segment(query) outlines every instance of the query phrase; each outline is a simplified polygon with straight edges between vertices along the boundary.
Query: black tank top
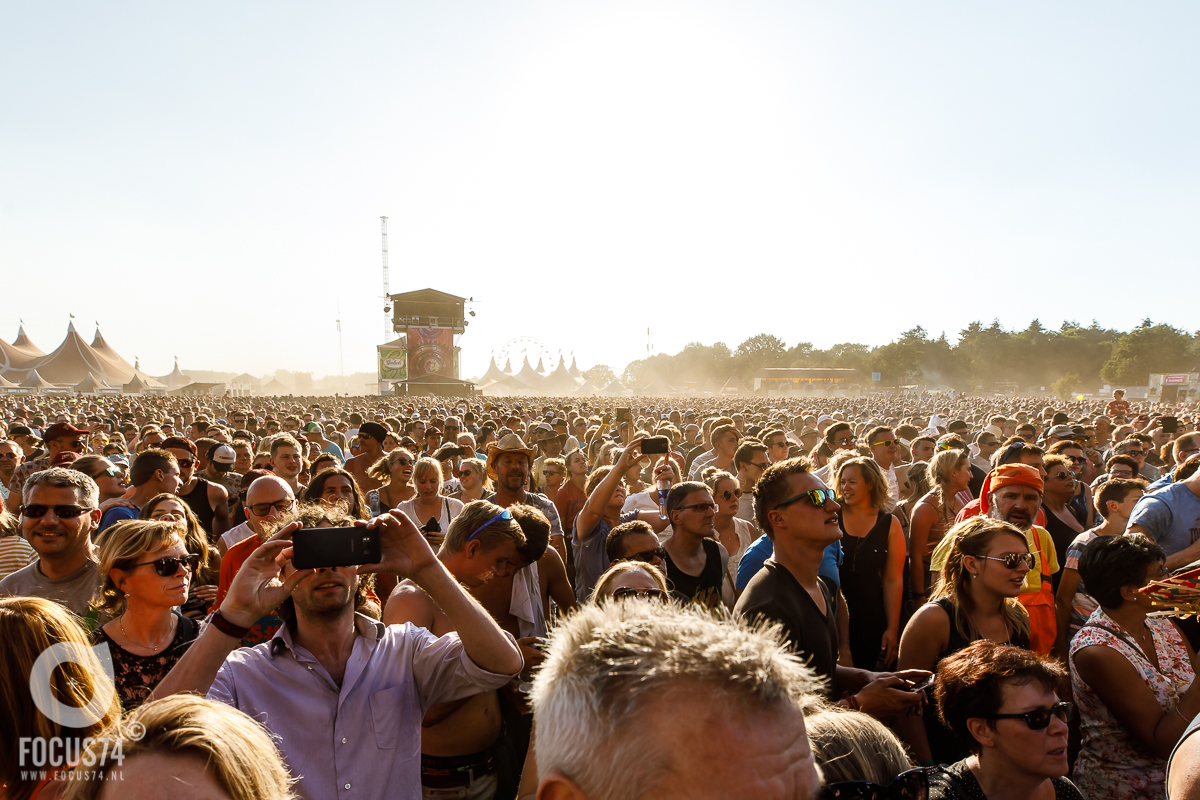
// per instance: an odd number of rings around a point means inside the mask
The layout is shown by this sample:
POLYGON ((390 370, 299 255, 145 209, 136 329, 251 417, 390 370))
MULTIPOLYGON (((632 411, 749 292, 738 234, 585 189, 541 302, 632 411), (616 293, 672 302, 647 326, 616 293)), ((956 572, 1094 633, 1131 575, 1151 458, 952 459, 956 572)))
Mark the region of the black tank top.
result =
POLYGON ((669 553, 666 553, 667 579, 677 597, 710 608, 716 608, 721 602, 722 571, 719 545, 714 540, 706 538, 701 540, 706 559, 704 567, 699 576, 693 576, 684 572, 675 565, 669 553))
POLYGON ((196 515, 207 534, 210 544, 213 540, 213 523, 215 514, 209 502, 207 493, 209 484, 204 478, 197 478, 195 487, 189 493, 179 496, 196 515))

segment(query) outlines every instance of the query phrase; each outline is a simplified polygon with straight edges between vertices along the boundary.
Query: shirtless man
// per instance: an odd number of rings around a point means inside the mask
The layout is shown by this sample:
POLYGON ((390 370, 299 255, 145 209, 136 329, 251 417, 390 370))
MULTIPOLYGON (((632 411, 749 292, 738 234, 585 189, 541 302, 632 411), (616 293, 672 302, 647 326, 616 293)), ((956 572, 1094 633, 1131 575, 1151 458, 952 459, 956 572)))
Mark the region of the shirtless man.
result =
MULTIPOLYGON (((469 788, 473 797, 494 797, 498 781, 493 755, 502 727, 500 699, 494 690, 452 702, 437 704, 428 709, 422 722, 422 784, 427 797, 432 796, 428 790, 469 788)), ((451 524, 437 557, 452 575, 471 592, 497 576, 514 574, 518 565, 516 550, 526 544, 524 533, 509 511, 486 501, 477 501, 467 506, 451 524)), ((454 631, 447 617, 430 597, 413 582, 405 580, 396 587, 386 604, 383 620, 388 625, 410 622, 440 637, 454 631)))
POLYGON ((344 466, 354 477, 358 487, 365 494, 382 486, 382 481, 369 476, 368 471, 384 454, 383 441, 389 433, 384 426, 375 422, 364 422, 359 429, 357 436, 360 452, 345 461, 344 466))

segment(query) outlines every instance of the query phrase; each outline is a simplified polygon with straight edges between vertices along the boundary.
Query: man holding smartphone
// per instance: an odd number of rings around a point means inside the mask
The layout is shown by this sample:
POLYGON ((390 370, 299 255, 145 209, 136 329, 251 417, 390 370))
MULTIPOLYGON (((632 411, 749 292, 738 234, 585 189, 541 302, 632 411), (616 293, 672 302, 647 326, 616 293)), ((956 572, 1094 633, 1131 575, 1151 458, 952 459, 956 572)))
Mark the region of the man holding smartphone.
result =
POLYGON ((411 521, 400 512, 390 512, 358 526, 380 531, 382 560, 377 564, 300 570, 291 567, 291 534, 300 527, 296 522, 256 549, 243 565, 211 623, 151 695, 151 700, 182 692, 201 693, 255 715, 275 737, 292 774, 300 776, 297 789, 304 798, 336 798, 351 790, 364 797, 421 798, 421 718, 431 706, 499 688, 520 672, 524 662, 512 636, 503 632, 446 568, 411 521), (360 573, 393 572, 419 586, 436 604, 456 632, 439 638, 412 624, 386 626, 354 612, 354 601, 360 573), (295 615, 268 643, 239 650, 237 645, 251 623, 292 597, 295 615))

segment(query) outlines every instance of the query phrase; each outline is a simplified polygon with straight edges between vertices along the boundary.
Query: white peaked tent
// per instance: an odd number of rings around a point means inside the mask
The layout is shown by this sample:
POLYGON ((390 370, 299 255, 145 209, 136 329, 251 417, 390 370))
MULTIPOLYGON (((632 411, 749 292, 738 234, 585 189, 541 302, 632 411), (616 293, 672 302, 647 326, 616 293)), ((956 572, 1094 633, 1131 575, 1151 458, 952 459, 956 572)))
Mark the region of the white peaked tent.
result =
POLYGON ((618 380, 614 380, 598 392, 599 394, 612 396, 623 395, 629 395, 633 393, 628 389, 618 380))
POLYGON ((571 365, 568 369, 569 374, 572 378, 581 379, 583 378, 582 372, 578 369, 575 357, 573 356, 571 365))
POLYGON ((40 390, 54 389, 58 388, 56 385, 47 381, 42 377, 37 369, 31 369, 24 380, 20 384, 21 388, 40 390))
POLYGON ((191 377, 185 374, 180 370, 177 358, 175 358, 173 371, 165 376, 154 379, 168 389, 177 389, 192 383, 191 377))
POLYGON ((113 388, 92 373, 88 373, 84 380, 75 385, 74 391, 80 394, 96 394, 103 390, 111 391, 113 388))
POLYGON ((664 395, 677 393, 676 389, 668 384, 661 376, 656 376, 647 386, 638 391, 639 394, 648 395, 664 395))
POLYGON ((578 387, 575 394, 584 395, 589 395, 596 394, 598 391, 596 387, 588 381, 585 378, 582 383, 578 387))
POLYGON ((735 376, 731 376, 725 383, 721 389, 721 394, 746 394, 750 393, 746 386, 740 379, 735 376))
POLYGON ((539 392, 541 391, 546 377, 533 369, 526 355, 523 361, 521 370, 514 376, 518 381, 526 386, 539 392))
POLYGON ((38 362, 37 371, 42 378, 54 384, 64 384, 72 386, 84 380, 89 372, 105 377, 107 365, 103 357, 89 346, 78 333, 71 321, 63 342, 50 354, 38 362))
POLYGON ((478 380, 474 381, 478 389, 482 390, 510 376, 500 370, 496 364, 493 355, 490 360, 488 369, 478 380))
POLYGON ((22 323, 19 327, 18 335, 12 344, 12 346, 34 357, 40 357, 45 355, 44 351, 37 347, 28 337, 22 323))

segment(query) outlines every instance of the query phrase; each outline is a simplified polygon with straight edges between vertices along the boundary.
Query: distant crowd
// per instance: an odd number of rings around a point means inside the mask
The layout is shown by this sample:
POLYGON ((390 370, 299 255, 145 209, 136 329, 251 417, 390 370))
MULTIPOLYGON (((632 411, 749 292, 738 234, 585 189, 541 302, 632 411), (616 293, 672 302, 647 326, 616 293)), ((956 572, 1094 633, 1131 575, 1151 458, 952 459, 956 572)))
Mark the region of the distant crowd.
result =
POLYGON ((1104 402, 892 393, 846 398, 433 398, 0 397, 0 694, 10 712, 0 724, 0 798, 184 796, 246 798, 779 798, 1200 798, 1200 690, 1195 682, 1200 622, 1149 597, 1155 582, 1188 573, 1200 563, 1200 406, 1128 402, 1120 389, 1104 402), (349 528, 379 545, 378 555, 303 569, 299 545, 341 548, 349 528))

